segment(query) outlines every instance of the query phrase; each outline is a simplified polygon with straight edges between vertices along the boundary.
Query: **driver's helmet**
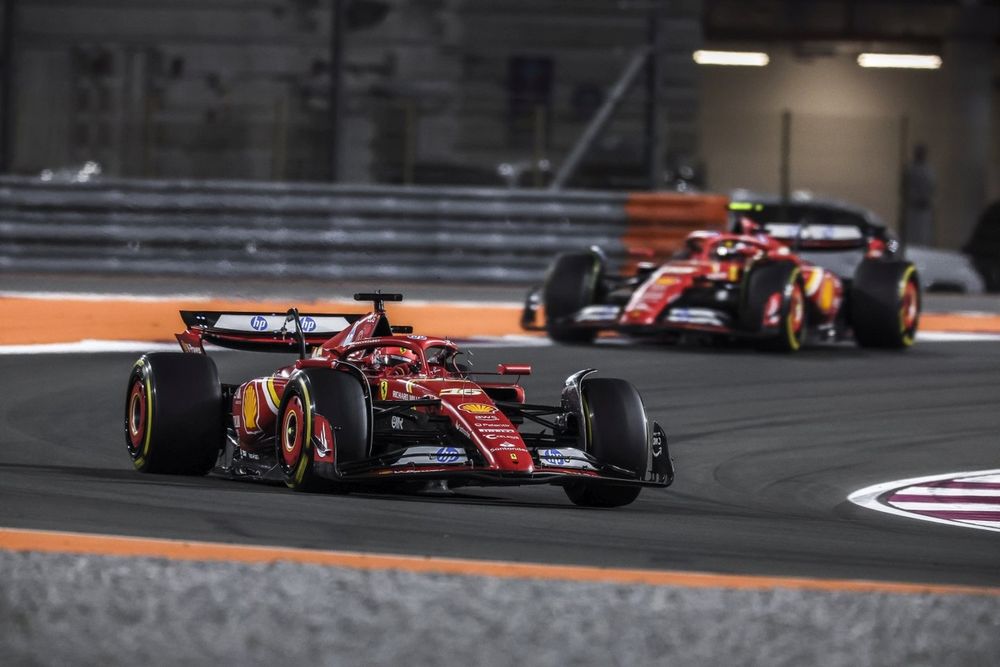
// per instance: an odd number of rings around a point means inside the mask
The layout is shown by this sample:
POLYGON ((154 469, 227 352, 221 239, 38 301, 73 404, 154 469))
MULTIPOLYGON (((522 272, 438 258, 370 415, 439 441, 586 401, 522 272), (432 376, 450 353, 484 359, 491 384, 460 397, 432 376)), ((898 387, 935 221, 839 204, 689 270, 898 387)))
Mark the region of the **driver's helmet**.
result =
POLYGON ((374 363, 379 366, 389 367, 404 364, 411 364, 417 361, 418 358, 415 352, 405 347, 393 346, 391 347, 384 347, 374 350, 372 357, 374 363))
POLYGON ((731 239, 727 239, 719 242, 713 249, 713 253, 717 259, 732 259, 741 255, 747 255, 753 251, 753 247, 749 244, 739 240, 731 239))

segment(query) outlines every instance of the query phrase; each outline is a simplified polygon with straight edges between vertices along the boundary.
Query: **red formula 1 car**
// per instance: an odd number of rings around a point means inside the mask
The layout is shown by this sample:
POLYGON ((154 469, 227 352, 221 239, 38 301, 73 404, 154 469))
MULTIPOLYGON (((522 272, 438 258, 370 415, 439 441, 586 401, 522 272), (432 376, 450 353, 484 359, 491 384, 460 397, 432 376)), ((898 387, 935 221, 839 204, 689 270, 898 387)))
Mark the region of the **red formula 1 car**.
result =
POLYGON ((918 324, 921 300, 919 279, 913 264, 892 258, 883 238, 865 236, 859 228, 827 225, 775 225, 771 229, 744 219, 739 233, 695 232, 688 236, 682 250, 664 264, 641 263, 633 275, 608 275, 606 257, 598 250, 560 255, 550 268, 544 285, 529 292, 521 324, 526 329, 544 329, 554 341, 579 343, 592 341, 600 331, 616 331, 633 335, 657 335, 675 338, 688 332, 717 339, 748 338, 769 349, 797 351, 806 339, 834 340, 852 336, 859 345, 869 347, 904 348, 913 344, 918 324), (800 249, 813 252, 862 250, 864 256, 851 276, 843 276, 801 257, 800 249), (536 325, 537 313, 544 304, 545 326, 536 325))
POLYGON ((448 340, 411 334, 411 328, 390 326, 382 301, 401 301, 401 294, 356 294, 355 299, 375 301, 374 311, 367 314, 279 314, 182 311, 187 330, 176 336, 184 352, 146 354, 137 361, 129 377, 125 416, 125 444, 136 469, 143 472, 203 475, 213 471, 234 478, 282 481, 291 489, 345 491, 370 485, 445 481, 449 486, 545 484, 561 485, 572 502, 587 506, 620 506, 634 501, 643 486, 665 487, 673 481, 673 469, 663 428, 647 418, 638 392, 624 380, 590 377, 594 370, 583 370, 567 378, 559 406, 528 404, 517 377, 531 373, 530 365, 501 364, 491 373, 472 373, 459 361, 460 349, 448 340), (220 383, 214 361, 203 352, 205 342, 238 349, 299 353, 299 360, 268 375, 234 385, 220 383))

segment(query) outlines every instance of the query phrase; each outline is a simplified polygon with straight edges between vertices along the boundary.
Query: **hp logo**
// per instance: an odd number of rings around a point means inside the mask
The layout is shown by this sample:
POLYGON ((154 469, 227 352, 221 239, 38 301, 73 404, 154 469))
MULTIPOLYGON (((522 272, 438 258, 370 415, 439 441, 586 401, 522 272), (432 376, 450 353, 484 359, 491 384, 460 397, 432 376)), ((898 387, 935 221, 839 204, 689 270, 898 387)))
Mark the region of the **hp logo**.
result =
POLYGON ((300 320, 302 331, 307 333, 315 330, 317 326, 316 321, 311 317, 306 316, 299 319, 300 320))
POLYGON ((457 449, 453 447, 442 447, 436 451, 436 460, 440 463, 456 463, 459 459, 459 453, 457 449))
POLYGON ((563 455, 561 451, 557 449, 547 449, 542 451, 541 456, 542 462, 549 465, 560 466, 565 466, 568 462, 567 458, 563 455))
POLYGON ((253 330, 258 331, 265 331, 268 327, 268 322, 266 318, 260 315, 256 315, 250 319, 250 325, 253 330))

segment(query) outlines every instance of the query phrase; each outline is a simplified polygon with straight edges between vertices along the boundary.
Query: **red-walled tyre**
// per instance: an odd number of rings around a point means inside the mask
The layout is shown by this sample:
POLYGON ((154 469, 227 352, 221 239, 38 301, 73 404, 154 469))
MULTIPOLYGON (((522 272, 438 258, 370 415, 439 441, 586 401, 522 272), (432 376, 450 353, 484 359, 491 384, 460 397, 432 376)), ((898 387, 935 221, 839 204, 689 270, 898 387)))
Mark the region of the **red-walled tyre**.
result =
POLYGON ((340 483, 318 476, 314 469, 315 442, 317 435, 317 415, 321 415, 329 421, 335 448, 335 458, 338 463, 347 462, 364 458, 368 444, 368 409, 366 395, 358 379, 346 372, 314 368, 300 371, 294 375, 285 390, 279 410, 279 419, 277 424, 276 457, 286 485, 293 490, 309 492, 344 492, 348 488, 340 483))
POLYGON ((550 338, 558 342, 573 343, 588 343, 593 341, 598 333, 595 329, 580 327, 572 322, 571 318, 581 309, 594 303, 598 292, 603 271, 601 259, 593 253, 567 253, 558 256, 548 272, 543 288, 543 301, 545 309, 546 330, 550 338))
POLYGON ((915 339, 921 307, 921 298, 919 278, 914 265, 908 262, 865 260, 856 269, 850 292, 850 321, 856 341, 861 347, 890 348, 900 349, 910 347, 915 339))
POLYGON ((149 353, 140 358, 133 367, 129 377, 125 408, 124 426, 126 447, 135 468, 140 472, 189 475, 205 475, 214 467, 224 439, 223 400, 216 366, 211 358, 198 354, 176 353, 149 353))
MULTIPOLYGON (((647 463, 647 420, 644 408, 637 390, 625 380, 609 378, 586 379, 582 386, 589 453, 602 462, 633 472, 638 480, 643 476, 647 463)), ((639 495, 642 487, 635 485, 619 485, 607 482, 574 481, 564 487, 567 497, 576 505, 594 507, 617 507, 632 503, 639 495)))

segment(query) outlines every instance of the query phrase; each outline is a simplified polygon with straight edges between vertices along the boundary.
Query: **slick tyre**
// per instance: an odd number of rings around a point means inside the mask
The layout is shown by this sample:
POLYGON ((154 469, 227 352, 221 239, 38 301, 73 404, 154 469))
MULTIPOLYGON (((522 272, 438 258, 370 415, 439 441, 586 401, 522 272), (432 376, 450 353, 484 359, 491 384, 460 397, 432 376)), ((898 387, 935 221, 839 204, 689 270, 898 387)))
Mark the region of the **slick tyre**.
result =
POLYGON ((342 492, 348 489, 342 483, 317 476, 315 468, 315 443, 326 441, 334 450, 334 458, 337 464, 358 460, 365 457, 368 444, 369 424, 368 399, 358 379, 346 372, 315 368, 298 371, 288 383, 279 408, 279 419, 277 423, 276 456, 285 483, 290 489, 307 492, 342 492))
MULTIPOLYGON (((635 388, 627 381, 610 378, 586 379, 582 387, 585 424, 589 452, 602 463, 609 464, 632 472, 637 480, 643 477, 648 460, 646 427, 647 419, 641 399, 635 388)), ((630 485, 617 485, 605 482, 574 482, 564 487, 567 496, 574 504, 593 507, 615 507, 629 504, 638 497, 642 487, 630 485)))
POLYGON ((141 472, 186 475, 205 475, 214 467, 224 439, 223 400, 217 370, 213 360, 205 355, 184 353, 150 353, 140 358, 133 367, 129 377, 125 406, 124 429, 126 446, 135 468, 141 472))
POLYGON ((800 349, 805 338, 807 309, 805 293, 799 268, 791 262, 778 262, 758 265, 751 269, 746 281, 743 306, 740 317, 742 330, 759 335, 758 347, 768 350, 786 352, 794 352, 800 349), (774 294, 780 294, 776 322, 766 326, 764 320, 773 304, 772 299, 774 294))
POLYGON ((850 291, 850 321, 856 341, 862 347, 902 349, 913 345, 918 326, 921 307, 921 299, 919 278, 914 265, 908 262, 864 260, 856 270, 850 291))
POLYGON ((570 319, 580 310, 596 301, 603 270, 601 258, 592 253, 570 253, 559 255, 550 269, 543 287, 543 300, 546 316, 546 330, 550 338, 558 342, 571 343, 588 343, 593 341, 597 333, 594 329, 582 328, 573 324, 570 319))

